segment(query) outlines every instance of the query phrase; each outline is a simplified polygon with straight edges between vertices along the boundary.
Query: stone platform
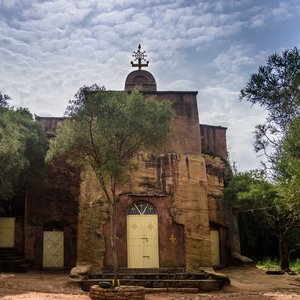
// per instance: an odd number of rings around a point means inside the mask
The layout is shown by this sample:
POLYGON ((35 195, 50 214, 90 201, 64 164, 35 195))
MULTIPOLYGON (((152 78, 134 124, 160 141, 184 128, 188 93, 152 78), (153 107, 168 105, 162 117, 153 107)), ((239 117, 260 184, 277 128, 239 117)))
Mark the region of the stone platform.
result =
POLYGON ((93 285, 90 289, 90 298, 93 300, 144 300, 145 298, 145 290, 143 287, 131 286, 123 286, 117 287, 113 289, 104 289, 100 287, 97 285, 93 285))
MULTIPOLYGON (((118 275, 121 285, 130 286, 141 286, 145 288, 146 292, 165 291, 181 291, 192 290, 196 292, 205 292, 221 290, 226 285, 230 283, 229 278, 218 274, 212 274, 204 272, 200 272, 196 273, 119 273, 118 275)), ((89 291, 91 287, 101 282, 111 282, 113 277, 113 273, 100 273, 96 274, 90 274, 87 279, 81 281, 81 286, 84 291, 89 291)))

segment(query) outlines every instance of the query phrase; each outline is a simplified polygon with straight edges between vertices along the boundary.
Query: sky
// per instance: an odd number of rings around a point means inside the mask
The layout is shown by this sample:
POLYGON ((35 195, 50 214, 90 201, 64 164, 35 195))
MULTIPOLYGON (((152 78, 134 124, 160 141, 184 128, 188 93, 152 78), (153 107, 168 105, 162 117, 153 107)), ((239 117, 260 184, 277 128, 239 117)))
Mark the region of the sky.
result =
POLYGON ((133 70, 130 63, 133 51, 137 51, 137 45, 141 44, 150 62, 147 70, 153 74, 157 83, 158 90, 186 90, 198 91, 198 106, 200 123, 227 127, 227 143, 231 162, 235 162, 239 170, 243 171, 258 168, 261 159, 254 151, 253 145, 255 125, 263 123, 267 113, 258 106, 251 106, 249 102, 239 100, 239 92, 246 84, 251 74, 257 71, 259 66, 264 64, 269 55, 300 46, 300 0, 116 0, 21 0, 0 0, 0 91, 13 99, 9 103, 16 107, 26 107, 34 114, 41 116, 62 116, 69 101, 81 86, 96 83, 104 86, 109 90, 123 90, 126 76, 133 70))

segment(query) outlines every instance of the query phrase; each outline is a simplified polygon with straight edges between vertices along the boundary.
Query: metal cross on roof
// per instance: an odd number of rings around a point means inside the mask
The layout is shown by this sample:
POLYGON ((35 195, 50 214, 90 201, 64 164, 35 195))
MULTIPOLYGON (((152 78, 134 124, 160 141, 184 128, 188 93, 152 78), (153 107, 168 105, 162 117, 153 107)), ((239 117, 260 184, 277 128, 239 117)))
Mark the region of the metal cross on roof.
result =
POLYGON ((149 61, 146 61, 145 57, 147 57, 146 53, 145 55, 145 51, 139 51, 141 50, 141 46, 139 43, 138 48, 138 50, 133 52, 134 54, 132 55, 134 58, 134 61, 130 61, 132 62, 131 63, 132 67, 138 67, 138 68, 140 71, 142 67, 148 67, 149 61), (144 61, 147 63, 142 63, 142 61, 144 61), (134 63, 135 60, 138 63, 134 63))

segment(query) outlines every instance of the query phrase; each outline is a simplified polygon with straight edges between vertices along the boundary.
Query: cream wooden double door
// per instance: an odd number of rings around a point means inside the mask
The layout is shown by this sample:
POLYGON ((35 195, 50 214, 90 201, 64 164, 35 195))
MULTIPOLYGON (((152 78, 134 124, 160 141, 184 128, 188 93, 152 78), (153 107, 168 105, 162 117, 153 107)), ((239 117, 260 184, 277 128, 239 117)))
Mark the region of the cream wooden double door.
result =
POLYGON ((64 266, 64 232, 62 231, 44 231, 43 234, 43 267, 46 268, 63 268, 64 266))
POLYGON ((211 262, 213 266, 221 265, 220 264, 220 238, 219 231, 217 230, 212 229, 211 231, 210 229, 211 247, 211 262))
POLYGON ((1 217, 0 220, 0 248, 10 248, 14 247, 15 243, 15 218, 13 217, 1 217))
POLYGON ((127 216, 127 242, 128 264, 128 268, 159 268, 159 261, 158 238, 158 216, 156 211, 154 207, 149 203, 141 201, 133 204, 130 209, 127 216))

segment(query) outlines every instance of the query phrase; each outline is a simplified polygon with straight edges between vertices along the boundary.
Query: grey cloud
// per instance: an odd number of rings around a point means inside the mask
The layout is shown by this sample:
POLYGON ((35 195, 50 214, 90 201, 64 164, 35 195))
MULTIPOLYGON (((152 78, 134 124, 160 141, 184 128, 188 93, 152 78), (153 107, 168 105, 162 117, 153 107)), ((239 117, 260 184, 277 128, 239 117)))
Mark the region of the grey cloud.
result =
POLYGON ((238 92, 249 75, 266 58, 268 53, 253 46, 245 44, 241 45, 234 41, 245 28, 250 29, 256 16, 268 9, 264 22, 269 21, 273 15, 274 22, 291 16, 291 10, 297 8, 297 1, 290 1, 292 9, 282 1, 272 4, 258 3, 254 8, 251 0, 235 1, 221 1, 123 0, 102 0, 10 1, 0 0, 0 5, 6 5, 0 23, 0 58, 1 70, 6 70, 0 74, 1 90, 13 97, 14 105, 27 106, 35 114, 62 115, 68 102, 80 86, 94 83, 103 84, 109 89, 123 89, 126 76, 131 70, 130 62, 132 52, 140 42, 147 52, 150 63, 149 70, 155 76, 159 89, 199 90, 199 99, 200 121, 212 124, 228 126, 229 142, 238 159, 242 157, 241 150, 252 151, 252 140, 251 131, 263 115, 259 110, 252 112, 246 104, 238 102, 238 92), (246 113, 248 117, 247 122, 243 119, 246 113))

